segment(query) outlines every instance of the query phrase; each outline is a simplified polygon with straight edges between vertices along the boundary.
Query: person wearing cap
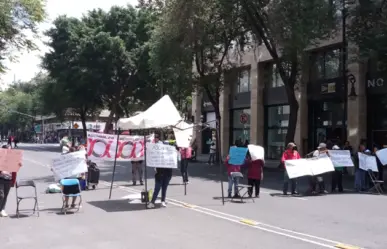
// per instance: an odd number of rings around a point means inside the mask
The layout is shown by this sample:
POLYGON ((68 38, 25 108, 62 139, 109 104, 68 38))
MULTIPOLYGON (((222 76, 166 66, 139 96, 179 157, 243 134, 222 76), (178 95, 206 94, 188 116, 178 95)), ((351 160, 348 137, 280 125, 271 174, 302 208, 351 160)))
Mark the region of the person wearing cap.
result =
MULTIPOLYGON (((343 171, 344 167, 335 167, 335 171, 332 172, 331 190, 331 192, 335 192, 337 186, 339 193, 343 192, 343 187, 342 183, 343 171)), ((336 145, 335 145, 331 148, 334 150, 340 150, 340 147, 336 145)))
MULTIPOLYGON (((312 176, 308 179, 310 179, 310 186, 312 194, 316 194, 316 183, 318 183, 319 189, 319 193, 322 194, 327 194, 327 192, 325 188, 325 184, 324 180, 323 175, 318 175, 320 176, 312 176)), ((320 143, 316 150, 313 153, 313 157, 329 156, 327 146, 325 143, 320 143)))
MULTIPOLYGON (((287 149, 284 152, 281 159, 281 164, 284 165, 286 160, 292 160, 299 159, 301 158, 297 150, 296 149, 296 144, 291 142, 287 145, 287 149)), ((289 179, 289 177, 286 170, 284 171, 284 175, 283 194, 287 196, 289 182, 290 180, 291 186, 291 191, 292 195, 296 195, 298 194, 296 190, 297 190, 297 183, 296 179, 289 179)))

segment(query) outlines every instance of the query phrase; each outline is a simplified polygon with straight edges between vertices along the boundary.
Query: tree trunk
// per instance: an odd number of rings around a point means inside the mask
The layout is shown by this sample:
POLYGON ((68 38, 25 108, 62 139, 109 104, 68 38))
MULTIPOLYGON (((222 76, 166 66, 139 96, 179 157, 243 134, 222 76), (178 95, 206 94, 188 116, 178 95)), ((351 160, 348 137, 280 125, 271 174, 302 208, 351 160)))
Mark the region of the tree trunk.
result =
POLYGON ((222 142, 221 133, 221 117, 219 107, 219 105, 216 106, 218 107, 214 107, 215 111, 216 119, 216 162, 220 162, 221 160, 221 147, 222 145, 221 140, 222 142))
POLYGON ((87 138, 87 134, 86 119, 86 112, 85 110, 81 110, 79 114, 80 114, 81 121, 83 128, 83 134, 85 140, 87 138))
POLYGON ((285 85, 290 110, 288 127, 285 142, 285 146, 290 142, 294 142, 295 135, 298 115, 299 105, 295 94, 294 87, 292 87, 292 84, 286 84, 286 87, 285 85))
POLYGON ((116 113, 117 107, 116 109, 118 102, 114 100, 112 103, 110 112, 107 122, 106 120, 105 130, 104 128, 104 133, 108 133, 114 130, 113 128, 112 130, 112 126, 114 119, 114 117, 116 113))

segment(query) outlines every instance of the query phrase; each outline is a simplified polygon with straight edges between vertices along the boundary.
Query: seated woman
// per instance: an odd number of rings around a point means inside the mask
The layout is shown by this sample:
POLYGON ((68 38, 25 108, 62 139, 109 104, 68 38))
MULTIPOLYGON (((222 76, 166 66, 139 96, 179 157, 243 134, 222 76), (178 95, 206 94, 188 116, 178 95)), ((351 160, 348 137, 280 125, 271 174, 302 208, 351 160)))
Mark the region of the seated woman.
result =
MULTIPOLYGON (((65 203, 64 207, 67 208, 69 208, 69 203, 68 205, 69 199, 70 197, 67 195, 75 195, 80 193, 80 188, 78 183, 74 183, 76 184, 68 185, 63 185, 61 186, 62 190, 62 192, 65 196, 65 203)), ((76 204, 77 196, 73 196, 72 199, 71 209, 76 207, 76 204)), ((64 178, 67 179, 75 179, 73 178, 64 178)))

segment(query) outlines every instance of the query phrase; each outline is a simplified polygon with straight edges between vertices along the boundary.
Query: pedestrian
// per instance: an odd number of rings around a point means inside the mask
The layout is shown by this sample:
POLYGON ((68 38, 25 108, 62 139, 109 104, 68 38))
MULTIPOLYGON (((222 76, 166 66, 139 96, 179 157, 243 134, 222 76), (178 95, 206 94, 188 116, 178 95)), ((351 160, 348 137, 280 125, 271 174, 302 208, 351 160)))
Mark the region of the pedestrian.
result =
POLYGON ((181 157, 180 166, 183 184, 187 184, 189 183, 188 174, 188 166, 189 158, 191 158, 192 151, 191 148, 181 148, 179 149, 181 157))
MULTIPOLYGON (((384 192, 384 165, 381 162, 376 154, 376 153, 379 149, 379 146, 375 144, 374 143, 373 148, 372 155, 375 156, 377 162, 377 166, 378 170, 377 177, 374 177, 378 180, 382 182, 380 185, 380 186, 384 192)), ((370 182, 372 185, 371 187, 373 187, 373 185, 371 180, 370 182)))
POLYGON ((253 187, 255 187, 255 197, 259 199, 260 189, 260 185, 261 181, 263 178, 263 174, 264 160, 251 160, 248 165, 248 172, 247 176, 248 178, 248 185, 250 186, 248 189, 248 193, 250 198, 252 197, 253 191, 253 187))
MULTIPOLYGON (((366 171, 360 168, 360 163, 359 156, 358 154, 353 158, 355 158, 354 162, 355 166, 355 191, 359 192, 367 190, 366 189, 366 171)), ((365 154, 371 154, 371 151, 366 148, 365 143, 361 143, 358 148, 358 152, 365 154)))
POLYGON ((228 155, 225 161, 225 165, 227 169, 228 175, 228 198, 231 198, 232 196, 232 189, 234 185, 234 198, 238 198, 239 196, 238 186, 239 182, 239 178, 235 177, 232 177, 231 173, 234 172, 241 172, 241 166, 239 165, 233 165, 229 164, 229 162, 230 156, 228 155))
MULTIPOLYGON (((331 190, 331 192, 335 192, 336 191, 336 187, 338 188, 338 192, 342 193, 343 191, 343 186, 342 182, 343 178, 343 171, 344 167, 335 167, 335 171, 332 172, 331 190)), ((335 145, 331 148, 334 150, 340 150, 340 147, 336 145, 335 145)))
MULTIPOLYGON (((0 217, 7 217, 8 215, 5 210, 5 208, 7 201, 8 195, 10 191, 11 187, 15 186, 16 180, 16 176, 17 176, 16 172, 14 172, 0 171, 0 217)), ((3 146, 2 149, 10 149, 12 148, 8 145, 9 146, 3 146)), ((21 168, 21 163, 19 165, 21 168)))
MULTIPOLYGON (((288 160, 294 160, 299 159, 301 158, 297 150, 296 144, 292 142, 287 145, 287 149, 283 152, 283 154, 281 158, 281 164, 285 166, 285 161, 288 160)), ((289 182, 291 183, 291 191, 292 195, 297 195, 297 183, 296 179, 290 179, 285 168, 284 175, 283 194, 283 195, 287 195, 289 182)))
POLYGON ((132 177, 133 185, 134 187, 137 183, 137 175, 140 182, 140 185, 143 185, 143 161, 141 160, 139 161, 133 161, 131 162, 132 166, 132 177))
POLYGON ((208 164, 212 165, 215 164, 216 150, 216 142, 214 139, 211 143, 210 148, 210 155, 208 160, 208 164))
MULTIPOLYGON (((325 188, 324 176, 322 173, 321 175, 309 177, 309 182, 312 194, 316 194, 316 187, 317 183, 319 187, 319 193, 322 194, 326 194, 328 193, 325 188)), ((318 149, 313 152, 313 157, 318 158, 318 157, 329 156, 327 146, 328 145, 324 143, 320 143, 317 148, 318 149)))
POLYGON ((11 149, 12 147, 12 140, 13 140, 12 136, 9 136, 8 139, 7 144, 11 149))

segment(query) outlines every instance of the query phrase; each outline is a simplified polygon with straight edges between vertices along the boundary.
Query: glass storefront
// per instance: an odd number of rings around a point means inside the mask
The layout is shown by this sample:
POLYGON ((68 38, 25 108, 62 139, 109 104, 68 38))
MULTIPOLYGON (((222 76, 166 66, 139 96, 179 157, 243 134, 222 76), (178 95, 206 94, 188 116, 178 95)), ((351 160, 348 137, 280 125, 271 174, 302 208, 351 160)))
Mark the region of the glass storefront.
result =
POLYGON ((232 120, 231 135, 231 139, 230 144, 234 144, 238 140, 244 144, 245 142, 250 140, 250 128, 251 110, 249 109, 236 109, 231 111, 232 120))
POLYGON ((289 119, 290 109, 288 105, 283 105, 279 106, 270 106, 266 107, 266 125, 265 125, 267 129, 265 142, 266 146, 265 145, 266 157, 268 159, 280 159, 281 156, 285 148, 285 141, 289 119))

